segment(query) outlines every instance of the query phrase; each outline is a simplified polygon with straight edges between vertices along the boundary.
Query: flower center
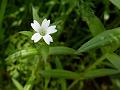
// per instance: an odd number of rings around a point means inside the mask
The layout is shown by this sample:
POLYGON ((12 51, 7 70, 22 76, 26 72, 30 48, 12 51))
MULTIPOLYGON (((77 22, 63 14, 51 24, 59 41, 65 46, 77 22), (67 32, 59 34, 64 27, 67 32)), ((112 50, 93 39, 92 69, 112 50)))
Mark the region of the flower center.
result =
POLYGON ((46 32, 47 31, 43 28, 41 28, 40 33, 39 31, 40 35, 45 36, 46 32))

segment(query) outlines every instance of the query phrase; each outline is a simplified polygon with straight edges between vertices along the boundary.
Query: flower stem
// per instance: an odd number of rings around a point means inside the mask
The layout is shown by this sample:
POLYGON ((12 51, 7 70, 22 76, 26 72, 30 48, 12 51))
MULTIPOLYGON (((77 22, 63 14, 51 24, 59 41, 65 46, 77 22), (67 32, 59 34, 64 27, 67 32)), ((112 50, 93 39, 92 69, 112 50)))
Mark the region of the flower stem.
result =
POLYGON ((99 64, 105 59, 105 55, 104 55, 97 60, 97 61, 87 68, 85 72, 90 70, 94 68, 99 64))

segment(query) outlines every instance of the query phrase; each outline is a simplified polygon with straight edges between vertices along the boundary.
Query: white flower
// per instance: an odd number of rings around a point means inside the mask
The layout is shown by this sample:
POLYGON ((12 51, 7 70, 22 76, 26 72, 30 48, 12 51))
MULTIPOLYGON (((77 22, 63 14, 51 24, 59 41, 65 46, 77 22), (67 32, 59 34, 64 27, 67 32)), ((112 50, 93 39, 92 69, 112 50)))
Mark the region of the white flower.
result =
POLYGON ((31 22, 31 26, 35 31, 36 33, 32 36, 31 40, 34 40, 35 44, 37 42, 42 38, 43 38, 45 42, 49 45, 51 41, 52 43, 53 41, 53 40, 51 36, 49 35, 54 33, 58 31, 55 29, 57 27, 55 25, 51 26, 49 26, 50 22, 50 20, 44 19, 41 25, 35 20, 34 20, 32 24, 31 22))

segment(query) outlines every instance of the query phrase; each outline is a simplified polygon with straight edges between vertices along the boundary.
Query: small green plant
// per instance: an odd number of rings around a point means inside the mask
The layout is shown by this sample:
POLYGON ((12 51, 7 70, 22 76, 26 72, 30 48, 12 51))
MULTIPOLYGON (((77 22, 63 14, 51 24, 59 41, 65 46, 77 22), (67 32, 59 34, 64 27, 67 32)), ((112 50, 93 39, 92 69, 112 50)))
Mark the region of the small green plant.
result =
POLYGON ((119 76, 120 70, 120 26, 119 28, 120 22, 119 23, 120 15, 120 0, 66 0, 30 0, 15 0, 11 1, 3 0, 0 3, 1 7, 0 8, 0 42, 1 49, 0 54, 0 89, 5 90, 120 90, 120 80, 119 76), (18 5, 17 7, 16 2, 18 5))

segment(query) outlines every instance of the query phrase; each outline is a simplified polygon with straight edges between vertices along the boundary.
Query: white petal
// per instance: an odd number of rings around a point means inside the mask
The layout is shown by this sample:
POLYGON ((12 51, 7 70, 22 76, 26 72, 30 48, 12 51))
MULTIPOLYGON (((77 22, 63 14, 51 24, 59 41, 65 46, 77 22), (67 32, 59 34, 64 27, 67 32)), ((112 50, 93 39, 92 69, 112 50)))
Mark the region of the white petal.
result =
POLYGON ((47 34, 51 34, 57 32, 56 28, 55 30, 56 26, 55 25, 53 26, 48 27, 47 32, 47 34))
POLYGON ((47 29, 50 23, 50 20, 44 19, 41 26, 46 29, 47 29))
POLYGON ((31 27, 37 32, 39 32, 40 28, 40 25, 35 19, 32 24, 31 22, 31 27))
POLYGON ((39 33, 35 33, 32 37, 31 40, 34 40, 35 43, 39 41, 42 37, 39 33))
POLYGON ((52 37, 48 34, 44 36, 43 37, 44 40, 49 46, 50 42, 54 42, 53 41, 52 37))

